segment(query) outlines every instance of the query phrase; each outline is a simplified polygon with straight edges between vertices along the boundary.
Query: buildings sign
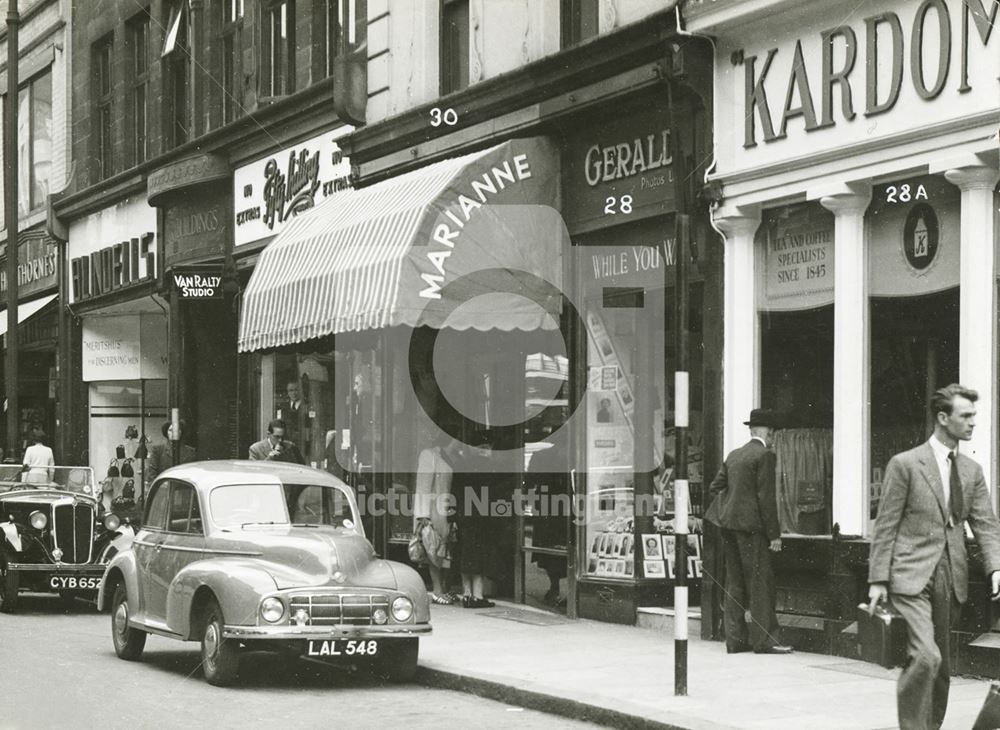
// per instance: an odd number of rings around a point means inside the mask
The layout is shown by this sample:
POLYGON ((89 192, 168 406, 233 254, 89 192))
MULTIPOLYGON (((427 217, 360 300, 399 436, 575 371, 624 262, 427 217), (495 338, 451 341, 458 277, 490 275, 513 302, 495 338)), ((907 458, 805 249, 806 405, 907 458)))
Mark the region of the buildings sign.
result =
POLYGON ((352 127, 341 127, 292 147, 284 149, 239 169, 234 174, 233 204, 234 245, 240 246, 274 235, 292 218, 329 196, 352 187, 349 159, 342 152, 337 142, 340 137, 352 131, 352 127))
POLYGON ((747 24, 741 31, 719 39, 716 55, 717 101, 716 142, 718 154, 717 175, 723 176, 851 145, 868 143, 903 133, 923 134, 937 124, 969 125, 995 112, 998 75, 1000 71, 1000 6, 992 0, 890 0, 882 3, 864 2, 857 12, 845 17, 839 5, 819 3, 779 29, 770 18, 747 24))
POLYGON ((157 273, 156 265, 155 234, 148 232, 136 237, 108 246, 88 255, 72 259, 70 263, 70 274, 74 302, 83 301, 151 280, 155 280, 157 273))

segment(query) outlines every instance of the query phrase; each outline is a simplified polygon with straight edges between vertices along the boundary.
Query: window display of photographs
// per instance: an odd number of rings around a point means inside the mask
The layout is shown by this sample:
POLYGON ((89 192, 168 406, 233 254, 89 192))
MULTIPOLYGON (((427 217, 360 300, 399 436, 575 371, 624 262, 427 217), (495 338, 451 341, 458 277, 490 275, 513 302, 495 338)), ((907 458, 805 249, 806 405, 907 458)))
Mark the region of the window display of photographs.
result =
POLYGON ((598 555, 600 551, 603 534, 596 534, 593 538, 591 545, 590 552, 591 555, 598 555))
POLYGON ((661 578, 665 577, 664 564, 662 560, 645 560, 643 564, 644 575, 648 578, 661 578))
POLYGON ((702 577, 702 560, 695 556, 688 556, 688 575, 695 577, 702 577))
POLYGON ((596 574, 598 566, 598 561, 592 557, 588 562, 588 568, 587 570, 588 574, 596 574))
POLYGON ((624 575, 625 571, 625 565, 626 561, 621 560, 608 561, 614 565, 610 566, 613 568, 613 574, 620 577, 624 575))
POLYGON ((675 557, 671 554, 666 561, 667 577, 672 579, 676 577, 675 566, 675 557))
POLYGON ((626 536, 624 533, 619 533, 614 536, 613 542, 611 548, 611 554, 614 558, 622 554, 622 549, 626 536))
POLYGON ((659 535, 655 534, 642 534, 643 546, 643 556, 646 561, 657 560, 662 560, 663 554, 659 535))
POLYGON ((663 554, 666 556, 674 556, 676 551, 676 546, 675 535, 671 534, 666 534, 661 536, 662 540, 663 554))
POLYGON ((629 577, 633 576, 634 572, 634 562, 631 560, 626 560, 625 563, 625 576, 629 577))
POLYGON ((607 560, 599 560, 597 568, 597 574, 607 574, 607 560))

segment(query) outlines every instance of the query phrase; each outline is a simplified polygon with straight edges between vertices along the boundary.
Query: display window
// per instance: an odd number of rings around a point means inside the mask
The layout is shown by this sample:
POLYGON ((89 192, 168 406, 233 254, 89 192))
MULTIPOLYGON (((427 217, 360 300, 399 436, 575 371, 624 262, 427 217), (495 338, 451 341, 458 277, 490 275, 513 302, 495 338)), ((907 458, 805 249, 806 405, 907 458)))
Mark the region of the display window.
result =
POLYGON ((832 510, 834 319, 833 292, 834 216, 817 203, 803 203, 766 211, 756 237, 758 310, 760 331, 760 405, 780 412, 784 427, 775 434, 776 481, 779 521, 783 534, 829 535, 832 529, 832 510))

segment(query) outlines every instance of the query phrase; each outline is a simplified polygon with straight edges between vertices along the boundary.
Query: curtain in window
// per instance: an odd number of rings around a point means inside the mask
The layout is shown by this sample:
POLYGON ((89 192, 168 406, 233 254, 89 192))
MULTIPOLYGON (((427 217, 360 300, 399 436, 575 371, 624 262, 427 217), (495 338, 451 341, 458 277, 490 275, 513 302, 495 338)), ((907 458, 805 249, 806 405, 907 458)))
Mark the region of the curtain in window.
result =
POLYGON ((832 429, 786 429, 777 432, 775 438, 777 493, 781 533, 824 534, 829 532, 832 485, 832 429))

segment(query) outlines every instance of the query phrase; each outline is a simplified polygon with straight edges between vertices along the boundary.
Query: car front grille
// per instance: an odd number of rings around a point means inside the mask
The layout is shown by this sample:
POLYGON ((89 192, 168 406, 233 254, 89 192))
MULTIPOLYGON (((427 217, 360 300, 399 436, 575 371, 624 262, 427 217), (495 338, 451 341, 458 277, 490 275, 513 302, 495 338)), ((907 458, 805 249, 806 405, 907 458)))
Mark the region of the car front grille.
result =
POLYGON ((53 525, 55 541, 55 546, 63 551, 62 562, 67 563, 86 563, 90 561, 95 520, 94 510, 87 504, 64 504, 55 506, 53 525))
POLYGON ((304 608, 309 612, 311 624, 316 626, 339 625, 355 625, 368 626, 374 623, 372 616, 375 609, 380 608, 389 613, 389 601, 388 596, 364 594, 335 594, 305 595, 297 595, 290 598, 290 612, 293 616, 297 609, 304 608))

